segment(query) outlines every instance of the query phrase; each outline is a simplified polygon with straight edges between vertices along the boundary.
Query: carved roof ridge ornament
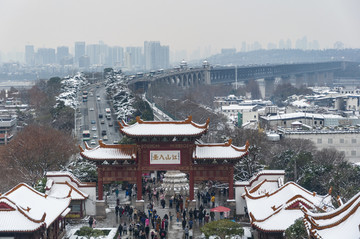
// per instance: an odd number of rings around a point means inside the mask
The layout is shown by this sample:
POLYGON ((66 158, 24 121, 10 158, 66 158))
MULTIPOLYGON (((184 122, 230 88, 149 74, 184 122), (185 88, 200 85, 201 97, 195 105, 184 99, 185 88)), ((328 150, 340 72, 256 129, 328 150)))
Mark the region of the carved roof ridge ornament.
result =
MULTIPOLYGON (((196 144, 196 146, 201 147, 226 147, 233 146, 232 144, 232 139, 229 139, 228 142, 220 143, 204 144, 196 144)), ((235 147, 234 149, 236 150, 236 146, 233 147, 235 147)))
POLYGON ((85 140, 84 142, 85 147, 87 150, 91 150, 93 148, 89 147, 89 146, 85 140))

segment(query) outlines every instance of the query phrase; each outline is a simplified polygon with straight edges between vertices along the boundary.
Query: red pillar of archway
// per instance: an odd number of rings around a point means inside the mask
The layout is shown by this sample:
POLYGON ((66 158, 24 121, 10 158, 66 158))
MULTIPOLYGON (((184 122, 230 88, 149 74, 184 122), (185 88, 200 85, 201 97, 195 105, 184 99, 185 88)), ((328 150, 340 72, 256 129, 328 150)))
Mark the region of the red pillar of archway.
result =
POLYGON ((193 170, 190 170, 189 175, 189 197, 190 201, 194 200, 194 174, 193 170))
POLYGON ((137 194, 137 200, 142 200, 142 172, 141 170, 137 170, 136 174, 136 178, 137 194))
POLYGON ((232 200, 234 200, 234 192, 233 181, 234 183, 233 177, 234 173, 234 169, 231 165, 231 167, 229 167, 229 198, 227 199, 232 200))
POLYGON ((103 173, 101 169, 99 168, 97 168, 98 178, 98 200, 103 200, 103 173))

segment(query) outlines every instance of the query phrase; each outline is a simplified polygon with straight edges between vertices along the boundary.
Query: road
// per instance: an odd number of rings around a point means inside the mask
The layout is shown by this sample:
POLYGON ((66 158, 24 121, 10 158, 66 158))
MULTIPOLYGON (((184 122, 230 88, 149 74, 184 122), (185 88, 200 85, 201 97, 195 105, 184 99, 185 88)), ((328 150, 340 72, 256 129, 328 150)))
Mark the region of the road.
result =
POLYGON ((82 102, 82 99, 79 100, 80 104, 77 110, 77 124, 80 125, 77 132, 79 143, 82 144, 82 130, 90 130, 91 135, 91 139, 88 143, 94 143, 91 145, 93 147, 98 145, 98 139, 103 139, 103 143, 111 144, 116 141, 120 141, 121 137, 117 123, 117 122, 113 114, 111 115, 111 119, 106 119, 105 114, 105 108, 111 108, 110 103, 107 99, 104 84, 96 83, 97 84, 92 84, 81 89, 81 91, 88 90, 88 98, 87 102, 82 102), (106 131, 106 135, 109 140, 104 140, 104 135, 102 135, 102 131, 106 131), (99 117, 100 113, 103 117, 101 118, 99 117), (94 138, 94 135, 98 137, 94 138), (95 140, 95 145, 94 142, 92 140, 95 140))

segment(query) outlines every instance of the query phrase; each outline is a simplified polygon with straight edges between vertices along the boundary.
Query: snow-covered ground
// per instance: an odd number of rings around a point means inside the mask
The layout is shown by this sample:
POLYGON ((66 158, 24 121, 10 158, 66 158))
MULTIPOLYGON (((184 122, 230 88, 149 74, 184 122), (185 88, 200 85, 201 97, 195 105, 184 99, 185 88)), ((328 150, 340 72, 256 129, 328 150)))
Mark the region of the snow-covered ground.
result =
POLYGON ((80 89, 83 85, 87 84, 87 80, 86 79, 82 73, 78 73, 74 76, 70 77, 65 77, 61 82, 61 91, 60 95, 56 97, 57 105, 60 101, 64 102, 65 106, 68 106, 74 109, 75 109, 78 104, 77 95, 80 89))

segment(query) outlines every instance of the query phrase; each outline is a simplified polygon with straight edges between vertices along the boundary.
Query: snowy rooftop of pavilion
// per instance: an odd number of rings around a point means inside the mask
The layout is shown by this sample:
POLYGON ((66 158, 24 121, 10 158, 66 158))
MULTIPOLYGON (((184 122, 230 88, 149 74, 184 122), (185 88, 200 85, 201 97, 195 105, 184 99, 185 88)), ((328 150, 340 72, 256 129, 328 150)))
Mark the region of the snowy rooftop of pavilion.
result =
POLYGON ((124 145, 118 144, 110 145, 104 144, 100 139, 99 141, 99 145, 93 148, 90 148, 85 142, 85 149, 84 149, 80 147, 81 152, 80 153, 82 157, 92 160, 132 160, 136 158, 136 146, 134 145, 124 145))
POLYGON ((349 201, 333 211, 325 213, 313 213, 306 209, 307 208, 302 208, 305 215, 304 221, 306 226, 311 232, 314 237, 318 239, 323 239, 352 238, 360 238, 359 222, 360 214, 360 192, 352 198, 349 201))
POLYGON ((302 212, 300 209, 300 205, 304 205, 311 209, 320 209, 329 210, 323 206, 327 205, 331 205, 331 195, 320 196, 310 192, 293 182, 289 182, 274 192, 260 194, 256 191, 250 193, 245 187, 245 198, 248 210, 250 216, 251 224, 260 230, 268 232, 281 232, 286 230, 289 226, 293 224, 295 220, 303 216, 302 212))
MULTIPOLYGON (((50 179, 54 181, 52 182, 68 182, 72 185, 76 187, 91 187, 95 185, 96 185, 96 183, 90 182, 82 182, 70 172, 66 171, 50 171, 45 173, 48 180, 50 179), (63 179, 58 180, 56 179, 61 178, 63 179)), ((48 182, 46 186, 50 186, 50 184, 49 185, 48 184, 48 182)))
POLYGON ((73 200, 84 200, 89 197, 89 195, 81 191, 77 187, 73 185, 68 182, 58 182, 54 183, 53 179, 48 179, 47 184, 47 188, 46 195, 53 197, 58 198, 70 197, 73 200))
POLYGON ((124 122, 120 123, 120 131, 126 135, 133 137, 156 136, 160 137, 173 136, 180 136, 184 137, 189 136, 200 136, 205 133, 208 129, 209 123, 209 118, 205 124, 197 124, 192 121, 192 117, 190 115, 186 120, 182 121, 141 121, 140 117, 136 117, 136 123, 132 125, 129 125, 124 122))
MULTIPOLYGON (((81 148, 81 152, 80 153, 82 157, 92 160, 134 160, 136 157, 136 149, 135 145, 107 145, 99 141, 101 143, 96 148, 91 148, 85 143, 86 149, 81 148)), ((198 159, 237 159, 242 157, 247 154, 249 145, 248 141, 243 147, 237 147, 231 144, 231 139, 227 143, 219 144, 197 144, 193 153, 193 158, 198 159)))
POLYGON ((0 196, 0 232, 30 232, 38 230, 41 226, 45 226, 47 228, 60 216, 64 216, 70 211, 67 210, 71 200, 70 198, 55 198, 41 193, 24 183, 21 183, 6 193, 0 196))
POLYGON ((237 147, 231 144, 232 140, 230 140, 226 143, 220 144, 196 144, 196 147, 193 153, 193 158, 196 159, 227 159, 240 158, 247 154, 247 153, 249 145, 248 141, 243 147, 237 147))

